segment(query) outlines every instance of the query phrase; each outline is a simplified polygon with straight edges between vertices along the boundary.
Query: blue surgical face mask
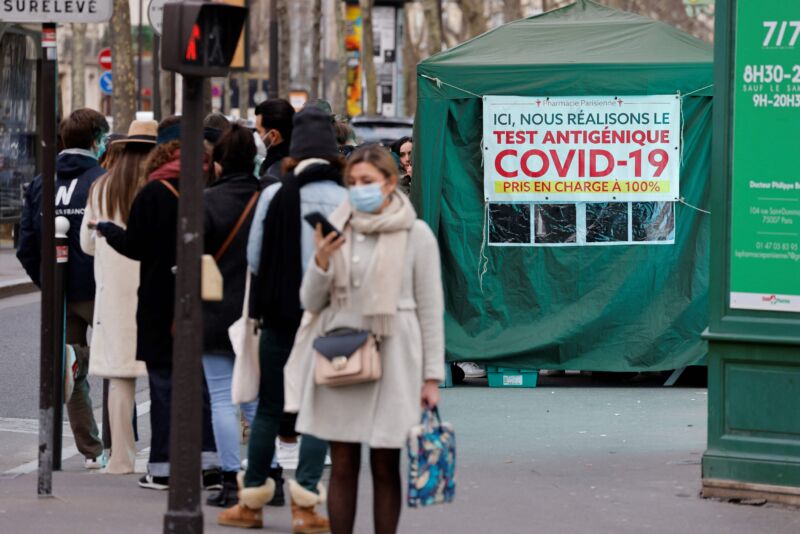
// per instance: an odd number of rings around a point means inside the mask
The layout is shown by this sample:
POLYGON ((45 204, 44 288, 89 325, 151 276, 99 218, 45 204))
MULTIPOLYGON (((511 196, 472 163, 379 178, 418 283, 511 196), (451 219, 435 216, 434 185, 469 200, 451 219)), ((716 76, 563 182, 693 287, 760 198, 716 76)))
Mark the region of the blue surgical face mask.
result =
POLYGON ((260 170, 265 158, 259 155, 256 155, 254 159, 254 169, 253 174, 255 178, 259 179, 260 177, 260 170))
POLYGON ((96 153, 96 157, 99 159, 102 157, 106 150, 107 142, 108 138, 108 134, 102 134, 100 138, 97 143, 96 153))
POLYGON ((378 211, 385 200, 385 196, 382 190, 382 184, 376 181, 375 183, 358 186, 353 186, 349 188, 349 196, 351 204, 356 211, 367 213, 374 213, 378 211))

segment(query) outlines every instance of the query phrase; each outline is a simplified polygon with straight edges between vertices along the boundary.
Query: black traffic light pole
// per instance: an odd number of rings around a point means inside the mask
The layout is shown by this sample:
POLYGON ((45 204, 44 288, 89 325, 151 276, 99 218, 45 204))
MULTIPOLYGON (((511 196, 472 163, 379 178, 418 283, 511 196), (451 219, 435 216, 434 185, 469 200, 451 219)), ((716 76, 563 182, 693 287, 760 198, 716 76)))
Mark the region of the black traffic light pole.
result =
POLYGON ((56 94, 57 70, 55 40, 56 24, 43 24, 42 54, 38 90, 38 110, 42 139, 42 188, 41 203, 42 213, 41 236, 41 263, 40 276, 41 294, 39 432, 38 472, 37 493, 39 497, 52 497, 52 473, 54 466, 54 450, 55 446, 54 431, 56 424, 60 425, 61 421, 56 421, 56 405, 61 402, 58 393, 60 386, 55 380, 54 365, 57 345, 54 331, 56 311, 54 284, 55 278, 55 201, 56 121, 56 94))
POLYGON ((175 301, 175 332, 174 336, 170 436, 170 468, 169 505, 164 520, 164 533, 203 533, 203 518, 200 486, 202 427, 202 377, 201 370, 202 340, 202 304, 200 296, 200 268, 203 249, 203 113, 204 109, 203 78, 198 76, 185 76, 183 80, 183 112, 181 122, 181 187, 178 212, 177 245, 177 271, 175 301))

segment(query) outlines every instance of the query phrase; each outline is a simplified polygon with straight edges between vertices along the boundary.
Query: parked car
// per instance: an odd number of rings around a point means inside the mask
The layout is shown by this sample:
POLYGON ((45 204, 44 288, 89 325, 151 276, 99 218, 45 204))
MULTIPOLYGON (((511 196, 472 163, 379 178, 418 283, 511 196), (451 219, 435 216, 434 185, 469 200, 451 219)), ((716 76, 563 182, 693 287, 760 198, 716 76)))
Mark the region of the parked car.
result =
POLYGON ((409 118, 401 117, 365 116, 357 116, 352 119, 350 124, 356 135, 359 144, 368 143, 379 143, 387 145, 401 137, 406 136, 411 136, 413 128, 413 120, 409 118))

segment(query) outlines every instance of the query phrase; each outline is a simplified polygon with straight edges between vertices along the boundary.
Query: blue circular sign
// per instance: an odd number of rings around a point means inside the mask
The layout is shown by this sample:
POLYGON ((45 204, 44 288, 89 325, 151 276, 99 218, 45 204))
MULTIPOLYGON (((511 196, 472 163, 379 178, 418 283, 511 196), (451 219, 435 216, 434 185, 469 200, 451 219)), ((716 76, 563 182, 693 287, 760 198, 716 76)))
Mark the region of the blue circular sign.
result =
POLYGON ((106 71, 99 77, 99 84, 101 92, 107 95, 111 95, 113 90, 112 75, 112 71, 106 71))

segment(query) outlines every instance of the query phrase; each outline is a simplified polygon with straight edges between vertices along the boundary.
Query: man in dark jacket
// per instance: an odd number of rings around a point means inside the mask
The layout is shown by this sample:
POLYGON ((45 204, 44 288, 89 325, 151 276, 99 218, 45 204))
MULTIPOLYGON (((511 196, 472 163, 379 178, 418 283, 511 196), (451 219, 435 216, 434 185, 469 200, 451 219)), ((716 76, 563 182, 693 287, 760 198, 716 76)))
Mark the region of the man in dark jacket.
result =
POLYGON ((282 175, 281 168, 281 161, 288 156, 293 124, 294 109, 288 101, 276 98, 267 100, 257 105, 256 110, 256 127, 258 132, 267 148, 267 154, 259 172, 260 180, 262 188, 280 181, 282 175))
MULTIPOLYGON (((104 149, 109 127, 104 117, 94 110, 83 108, 75 111, 60 124, 60 133, 64 149, 59 153, 56 164, 55 216, 69 219, 69 251, 65 287, 67 306, 66 329, 66 343, 74 349, 78 366, 73 393, 67 404, 70 423, 78 450, 85 456, 87 468, 98 468, 103 450, 93 413, 87 378, 89 358, 87 328, 92 325, 95 291, 93 258, 83 253, 80 244, 80 228, 90 188, 93 182, 106 171, 99 166, 97 159, 104 149)), ((17 256, 34 283, 40 286, 41 240, 41 209, 42 177, 37 176, 26 191, 20 227, 20 238, 17 256)))

